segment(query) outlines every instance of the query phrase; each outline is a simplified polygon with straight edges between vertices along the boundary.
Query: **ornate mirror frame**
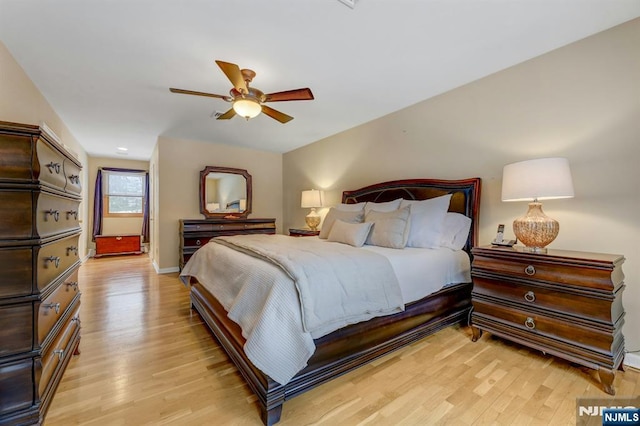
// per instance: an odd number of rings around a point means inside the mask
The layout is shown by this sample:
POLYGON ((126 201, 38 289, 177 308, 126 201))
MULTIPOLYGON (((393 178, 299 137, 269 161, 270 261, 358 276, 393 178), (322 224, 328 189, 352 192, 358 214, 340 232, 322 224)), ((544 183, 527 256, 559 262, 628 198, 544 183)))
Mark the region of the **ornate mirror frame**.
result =
POLYGON ((226 167, 206 166, 200 173, 200 213, 207 218, 229 219, 240 218, 246 218, 251 211, 252 207, 252 177, 246 170, 226 167), (207 203, 206 184, 207 178, 210 173, 222 173, 240 175, 244 177, 246 184, 246 207, 243 211, 237 212, 211 212, 206 209, 207 203))

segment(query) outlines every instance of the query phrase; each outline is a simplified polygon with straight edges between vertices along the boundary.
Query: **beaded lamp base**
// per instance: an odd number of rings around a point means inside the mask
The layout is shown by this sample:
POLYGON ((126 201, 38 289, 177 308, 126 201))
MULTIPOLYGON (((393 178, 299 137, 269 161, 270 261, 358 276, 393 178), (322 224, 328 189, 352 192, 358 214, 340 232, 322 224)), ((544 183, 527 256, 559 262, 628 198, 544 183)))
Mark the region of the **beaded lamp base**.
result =
POLYGON ((535 252, 546 252, 545 247, 553 241, 557 236, 559 232, 559 223, 555 220, 547 216, 542 210, 542 203, 532 201, 529 205, 529 209, 526 215, 513 221, 513 229, 516 236, 526 247, 535 252))

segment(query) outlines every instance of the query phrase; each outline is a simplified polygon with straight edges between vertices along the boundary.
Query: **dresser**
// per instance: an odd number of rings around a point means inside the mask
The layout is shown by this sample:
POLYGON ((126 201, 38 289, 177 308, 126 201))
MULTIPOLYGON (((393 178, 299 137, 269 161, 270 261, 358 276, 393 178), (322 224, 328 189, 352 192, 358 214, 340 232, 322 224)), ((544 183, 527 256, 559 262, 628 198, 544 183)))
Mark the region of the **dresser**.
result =
POLYGON ((622 368, 624 354, 624 339, 621 331, 624 323, 624 312, 622 296, 625 287, 622 266, 625 257, 617 255, 558 250, 548 250, 546 254, 530 253, 519 247, 509 248, 482 247, 473 249, 472 275, 473 281, 471 322, 474 342, 479 339, 483 330, 537 350, 557 356, 578 364, 597 370, 604 391, 614 396, 613 382, 616 369, 622 368))
POLYGON ((0 424, 38 424, 42 422, 55 390, 72 355, 78 352, 80 336, 78 268, 80 264, 78 245, 81 229, 79 223, 79 207, 81 200, 80 163, 46 130, 37 126, 0 122, 0 424))
POLYGON ((198 220, 184 219, 180 220, 179 266, 181 270, 189 259, 200 247, 204 245, 212 238, 219 236, 226 236, 244 234, 275 234, 276 229, 275 224, 275 219, 271 218, 255 218, 250 219, 244 218, 236 219, 208 219, 198 220))

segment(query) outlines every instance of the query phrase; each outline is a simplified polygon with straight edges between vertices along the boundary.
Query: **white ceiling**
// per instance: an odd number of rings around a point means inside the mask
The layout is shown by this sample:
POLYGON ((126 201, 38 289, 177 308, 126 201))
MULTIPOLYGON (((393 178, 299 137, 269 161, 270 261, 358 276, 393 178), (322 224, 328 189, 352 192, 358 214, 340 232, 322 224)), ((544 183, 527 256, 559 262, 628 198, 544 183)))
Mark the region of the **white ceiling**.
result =
POLYGON ((116 157, 116 147, 128 147, 128 158, 148 160, 159 135, 229 144, 283 153, 374 119, 603 30, 640 16, 640 0, 359 0, 354 10, 335 0, 0 0, 0 38, 90 155, 116 157), (238 117, 224 121, 211 118, 213 111, 226 111, 230 105, 222 100, 169 93, 169 86, 226 95, 232 86, 214 62, 217 58, 258 72, 252 85, 268 93, 310 86, 316 100, 268 104, 296 119, 284 125, 262 114, 248 122, 238 117))

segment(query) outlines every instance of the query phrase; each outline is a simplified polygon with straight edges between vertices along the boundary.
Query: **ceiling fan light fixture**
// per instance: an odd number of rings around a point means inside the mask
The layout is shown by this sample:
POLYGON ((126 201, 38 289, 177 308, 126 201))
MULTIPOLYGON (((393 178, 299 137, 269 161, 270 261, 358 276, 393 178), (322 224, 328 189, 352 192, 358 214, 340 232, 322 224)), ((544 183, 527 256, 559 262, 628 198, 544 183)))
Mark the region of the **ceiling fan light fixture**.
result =
POLYGON ((262 108, 259 102, 253 99, 249 98, 242 98, 236 99, 233 103, 233 109, 238 115, 247 119, 253 118, 260 114, 262 108))

